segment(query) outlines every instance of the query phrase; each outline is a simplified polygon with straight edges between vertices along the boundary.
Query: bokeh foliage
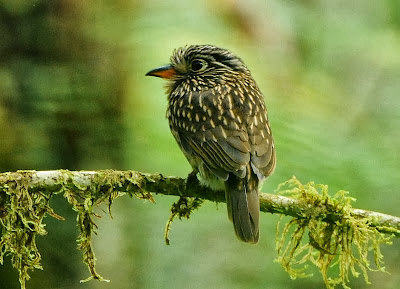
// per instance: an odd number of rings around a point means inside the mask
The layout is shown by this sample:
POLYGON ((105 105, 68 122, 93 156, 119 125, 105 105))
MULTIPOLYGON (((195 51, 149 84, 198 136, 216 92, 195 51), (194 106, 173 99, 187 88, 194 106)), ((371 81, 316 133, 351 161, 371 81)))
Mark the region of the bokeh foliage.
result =
MULTIPOLYGON (((357 207, 398 215, 400 204, 397 187, 400 169, 400 97, 400 3, 395 0, 373 1, 272 1, 250 0, 191 1, 125 0, 93 2, 73 0, 55 0, 10 1, 0 0, 0 171, 11 171, 22 169, 130 169, 184 176, 191 170, 171 136, 165 117, 166 101, 160 81, 142 76, 150 69, 167 62, 173 48, 187 44, 212 43, 232 50, 244 59, 265 95, 278 155, 277 170, 264 186, 264 191, 270 191, 294 174, 302 180, 329 184, 332 191, 347 189, 357 200, 357 207)), ((98 271, 107 272, 113 288, 188 288, 242 288, 323 288, 319 278, 292 281, 274 261, 275 256, 273 237, 277 216, 264 216, 262 220, 261 243, 254 247, 235 241, 224 207, 207 204, 188 221, 175 223, 172 246, 164 246, 163 231, 169 207, 177 199, 157 196, 157 206, 133 201, 115 201, 112 220, 99 219, 99 237, 94 239, 98 260, 98 271)), ((77 232, 70 207, 55 204, 56 213, 68 219, 61 224, 49 219, 47 223, 49 235, 36 240, 42 254, 44 271, 33 273, 28 288, 109 288, 110 284, 76 282, 87 275, 75 244, 77 232)), ((400 281, 398 239, 384 254, 386 266, 391 275, 371 274, 369 288, 397 288, 400 281)), ((5 259, 5 266, 0 266, 0 288, 18 288, 18 278, 5 259)), ((362 279, 351 283, 352 288, 365 288, 362 279)))

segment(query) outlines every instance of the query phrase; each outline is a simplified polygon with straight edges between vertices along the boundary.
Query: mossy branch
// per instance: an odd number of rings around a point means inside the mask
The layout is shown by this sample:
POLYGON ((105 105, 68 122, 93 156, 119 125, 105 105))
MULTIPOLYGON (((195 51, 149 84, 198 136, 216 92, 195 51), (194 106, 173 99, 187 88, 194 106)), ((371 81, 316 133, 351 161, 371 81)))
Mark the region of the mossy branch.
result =
MULTIPOLYGON (((96 232, 96 226, 93 220, 95 207, 104 202, 110 206, 116 197, 126 194, 154 202, 152 193, 157 194, 180 196, 179 201, 173 205, 165 234, 169 232, 171 220, 176 217, 188 217, 191 211, 199 207, 202 199, 217 202, 225 202, 224 191, 213 191, 200 185, 195 176, 191 175, 186 179, 155 174, 150 174, 133 171, 76 171, 58 170, 56 171, 20 171, 0 174, 0 218, 2 229, 0 244, 0 265, 5 255, 10 255, 13 266, 19 271, 21 288, 25 288, 25 280, 29 279, 28 270, 40 268, 40 255, 36 247, 35 238, 36 234, 42 235, 46 234, 42 221, 46 214, 62 220, 49 206, 49 200, 54 195, 61 194, 66 198, 78 215, 77 221, 79 229, 78 248, 84 252, 84 262, 89 268, 91 277, 87 279, 96 279, 106 281, 95 271, 95 257, 91 240, 92 234, 96 232)), ((310 184, 302 185, 297 179, 293 178, 283 184, 285 189, 280 188, 281 193, 288 193, 290 197, 274 194, 260 194, 261 211, 294 217, 284 228, 277 240, 278 260, 293 278, 304 276, 302 269, 292 269, 293 265, 311 261, 320 269, 327 287, 332 289, 337 283, 347 287, 349 269, 353 275, 357 276, 356 265, 361 269, 367 282, 366 270, 371 270, 367 257, 369 251, 373 250, 377 267, 381 270, 382 257, 379 250, 379 244, 390 244, 390 236, 400 237, 400 218, 376 212, 352 208, 350 204, 353 199, 349 197, 342 191, 332 198, 327 194, 327 186, 310 184), (333 261, 340 264, 340 278, 333 279, 329 278, 327 272, 333 261), (354 257, 351 246, 354 242, 361 257, 354 257), (289 242, 284 243, 291 227, 294 231, 289 242), (309 241, 301 245, 307 228, 309 241)), ((169 242, 167 234, 165 241, 169 242)))
MULTIPOLYGON (((97 186, 96 191, 97 198, 102 196, 101 201, 109 197, 110 192, 117 194, 126 193, 132 195, 147 197, 149 193, 187 197, 194 197, 215 202, 225 202, 225 195, 223 191, 214 191, 209 188, 203 186, 194 178, 183 178, 167 176, 160 174, 151 174, 134 171, 116 171, 112 170, 94 171, 77 171, 56 170, 52 171, 22 171, 0 174, 0 193, 11 182, 21 182, 28 186, 30 192, 39 192, 51 194, 62 192, 66 189, 70 192, 82 197, 87 193, 91 197, 93 192, 87 189, 92 186, 97 186)), ((262 212, 282 214, 283 215, 302 218, 307 215, 307 211, 311 209, 308 203, 302 200, 274 194, 260 193, 260 209, 262 212)), ((370 218, 370 226, 374 226, 381 232, 395 235, 400 238, 400 217, 377 212, 359 209, 352 209, 351 213, 354 217, 361 218, 370 218)), ((321 219, 325 221, 333 223, 342 217, 336 212, 326 211, 321 219)))

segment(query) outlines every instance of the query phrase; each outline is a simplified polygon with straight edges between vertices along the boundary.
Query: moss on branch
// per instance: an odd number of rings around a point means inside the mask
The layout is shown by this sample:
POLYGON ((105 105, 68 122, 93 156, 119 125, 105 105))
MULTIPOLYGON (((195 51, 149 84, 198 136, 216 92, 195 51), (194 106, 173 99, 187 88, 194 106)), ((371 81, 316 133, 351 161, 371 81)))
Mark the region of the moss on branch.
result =
MULTIPOLYGON (((92 236, 97 227, 93 220, 96 215, 95 210, 98 205, 105 203, 110 207, 114 199, 125 194, 154 202, 153 194, 175 195, 181 198, 171 207, 171 216, 167 224, 165 239, 169 243, 168 234, 172 220, 176 217, 188 217, 192 211, 200 206, 202 200, 225 202, 224 191, 213 191, 200 185, 195 176, 191 175, 186 179, 164 176, 160 174, 150 174, 133 171, 76 171, 59 170, 55 171, 20 171, 0 174, 0 218, 2 229, 0 244, 0 265, 6 255, 10 256, 13 267, 18 270, 21 288, 25 289, 25 281, 29 279, 29 270, 40 269, 40 254, 36 246, 35 236, 47 234, 42 220, 48 215, 58 219, 63 219, 55 213, 49 205, 49 200, 56 195, 64 196, 77 213, 77 224, 80 232, 77 238, 78 247, 83 253, 83 260, 90 272, 90 277, 84 281, 95 279, 105 281, 95 270, 95 255, 92 246, 92 236)), ((372 252, 378 270, 383 270, 382 259, 379 249, 381 244, 389 244, 392 236, 400 237, 400 218, 376 212, 352 208, 351 203, 354 200, 341 191, 333 197, 328 196, 327 187, 310 183, 303 185, 294 177, 279 188, 280 194, 260 194, 260 211, 290 216, 292 220, 284 226, 277 239, 278 260, 293 278, 305 276, 304 268, 296 268, 309 261, 318 267, 328 288, 332 288, 339 283, 346 289, 350 272, 357 277, 359 268, 367 281, 367 271, 371 269, 367 259, 368 253, 372 252), (335 262, 340 265, 339 276, 331 279, 327 270, 335 262), (357 251, 359 257, 353 256, 353 248, 357 251), (307 233, 310 240, 304 242, 307 233)))

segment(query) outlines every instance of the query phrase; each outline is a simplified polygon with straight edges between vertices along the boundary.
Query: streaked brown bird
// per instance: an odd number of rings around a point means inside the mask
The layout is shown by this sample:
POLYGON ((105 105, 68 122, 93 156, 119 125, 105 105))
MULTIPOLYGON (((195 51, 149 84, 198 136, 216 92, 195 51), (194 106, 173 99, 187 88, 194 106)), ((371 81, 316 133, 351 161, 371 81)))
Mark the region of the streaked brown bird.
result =
POLYGON ((146 75, 159 77, 169 80, 167 85, 168 101, 167 117, 169 121, 170 128, 178 144, 194 170, 206 184, 214 188, 219 184, 224 184, 229 219, 233 222, 234 227, 237 237, 244 242, 257 243, 259 239, 259 187, 261 182, 274 171, 276 160, 275 147, 270 128, 263 96, 243 61, 227 50, 210 45, 194 45, 176 49, 173 53, 170 64, 150 71, 146 75))

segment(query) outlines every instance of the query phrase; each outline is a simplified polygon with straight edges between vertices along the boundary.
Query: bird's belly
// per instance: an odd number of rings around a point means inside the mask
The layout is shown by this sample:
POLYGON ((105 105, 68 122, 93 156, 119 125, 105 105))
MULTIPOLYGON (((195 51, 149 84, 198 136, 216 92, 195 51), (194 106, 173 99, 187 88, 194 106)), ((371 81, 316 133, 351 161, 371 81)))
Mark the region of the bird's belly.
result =
POLYGON ((194 170, 198 172, 197 176, 201 184, 214 190, 224 190, 224 181, 217 176, 209 170, 202 159, 192 154, 188 154, 185 150, 183 150, 184 154, 188 160, 194 170))
POLYGON ((224 181, 219 178, 207 169, 205 167, 205 170, 203 169, 204 167, 200 165, 199 169, 198 178, 201 185, 211 188, 213 190, 224 190, 225 186, 224 185, 224 181))

